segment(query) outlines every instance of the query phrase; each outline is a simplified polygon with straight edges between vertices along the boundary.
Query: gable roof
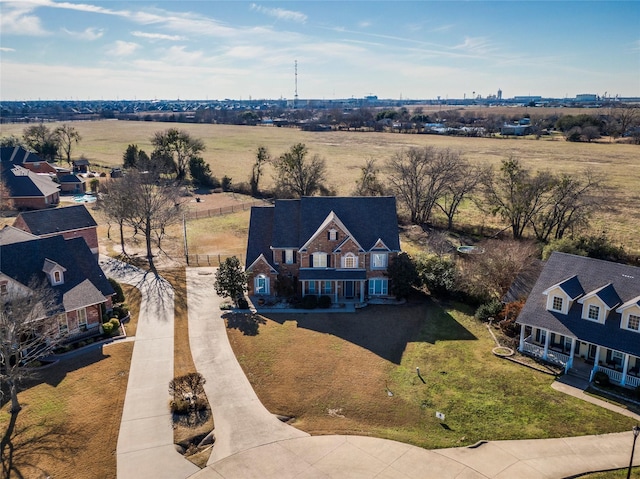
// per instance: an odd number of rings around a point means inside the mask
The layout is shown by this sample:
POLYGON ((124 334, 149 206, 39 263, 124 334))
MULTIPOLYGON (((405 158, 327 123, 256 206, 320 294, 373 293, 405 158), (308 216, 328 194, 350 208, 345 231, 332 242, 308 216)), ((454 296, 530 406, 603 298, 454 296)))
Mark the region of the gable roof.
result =
POLYGON ((43 268, 46 261, 53 262, 66 269, 63 284, 51 286, 56 298, 57 312, 68 311, 105 301, 104 297, 114 294, 114 290, 96 261, 84 239, 80 237, 66 240, 61 236, 57 235, 0 246, 0 271, 23 285, 28 285, 33 278, 40 280, 46 278, 43 268), (96 291, 100 293, 99 299, 96 291))
POLYGON ((29 162, 45 162, 36 154, 28 151, 20 145, 15 147, 0 147, 0 161, 2 165, 2 169, 16 165, 20 165, 29 162))
POLYGON ((314 235, 329 216, 333 212, 352 236, 354 241, 366 250, 371 250, 380 239, 392 251, 400 251, 395 197, 303 197, 299 199, 277 200, 273 206, 252 208, 247 249, 246 265, 250 266, 261 253, 267 258, 272 258, 271 248, 298 249, 314 235))
POLYGON ((620 328, 621 314, 613 311, 609 314, 604 324, 582 319, 582 306, 576 302, 569 310, 567 315, 546 310, 546 298, 542 292, 550 289, 550 285, 557 285, 570 275, 575 275, 584 289, 591 292, 602 291, 607 303, 614 299, 610 291, 602 288, 603 284, 611 283, 611 287, 622 303, 627 304, 640 295, 640 268, 611 262, 564 253, 554 252, 546 263, 517 320, 518 323, 543 328, 570 337, 578 338, 589 342, 635 355, 640 356, 640 334, 620 328))
POLYGON ((608 283, 600 288, 587 294, 581 298, 580 297, 579 303, 583 304, 585 300, 591 297, 597 297, 610 309, 615 307, 620 304, 621 304, 621 300, 612 284, 608 283))
POLYGON ((581 296, 584 295, 584 290, 576 274, 570 277, 560 282, 553 285, 545 290, 542 294, 547 294, 554 289, 559 288, 563 290, 572 301, 581 296))
POLYGON ((18 217, 22 219, 28 228, 29 232, 39 236, 93 227, 97 227, 97 223, 84 205, 80 204, 72 206, 22 212, 18 217))
POLYGON ((72 163, 73 165, 78 166, 87 166, 90 164, 88 159, 84 158, 79 158, 81 159, 73 160, 72 163))
POLYGON ((14 198, 27 197, 44 197, 59 193, 59 186, 48 176, 44 175, 40 175, 20 166, 16 165, 2 171, 2 177, 10 193, 10 197, 14 198))
POLYGON ((20 242, 26 241, 37 238, 37 236, 30 233, 22 230, 13 226, 5 225, 0 231, 0 246, 20 242))

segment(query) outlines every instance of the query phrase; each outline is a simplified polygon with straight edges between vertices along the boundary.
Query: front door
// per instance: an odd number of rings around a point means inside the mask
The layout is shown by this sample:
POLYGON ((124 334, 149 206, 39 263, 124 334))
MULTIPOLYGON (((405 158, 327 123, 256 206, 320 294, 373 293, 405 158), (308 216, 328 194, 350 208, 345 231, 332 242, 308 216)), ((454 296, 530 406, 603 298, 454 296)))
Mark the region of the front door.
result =
POLYGON ((354 292, 353 281, 345 281, 344 284, 344 292, 345 298, 349 298, 350 299, 354 297, 354 292))

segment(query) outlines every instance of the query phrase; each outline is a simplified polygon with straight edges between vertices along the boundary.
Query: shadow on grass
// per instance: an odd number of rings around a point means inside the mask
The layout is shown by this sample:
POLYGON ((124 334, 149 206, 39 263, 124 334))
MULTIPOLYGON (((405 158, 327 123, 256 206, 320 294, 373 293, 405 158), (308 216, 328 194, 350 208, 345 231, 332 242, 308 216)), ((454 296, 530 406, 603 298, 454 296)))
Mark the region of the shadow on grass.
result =
POLYGON ((266 322, 260 315, 251 313, 228 313, 223 315, 223 317, 227 322, 227 328, 232 329, 237 329, 247 336, 255 336, 259 334, 259 326, 262 324, 266 324, 266 322))
POLYGON ((296 321, 298 327, 336 336, 366 349, 383 358, 396 364, 400 363, 407 344, 411 342, 426 342, 434 344, 438 341, 473 340, 478 339, 436 303, 428 299, 422 297, 403 305, 371 305, 354 313, 317 313, 285 315, 280 313, 268 317, 269 319, 282 324, 290 319, 296 321))

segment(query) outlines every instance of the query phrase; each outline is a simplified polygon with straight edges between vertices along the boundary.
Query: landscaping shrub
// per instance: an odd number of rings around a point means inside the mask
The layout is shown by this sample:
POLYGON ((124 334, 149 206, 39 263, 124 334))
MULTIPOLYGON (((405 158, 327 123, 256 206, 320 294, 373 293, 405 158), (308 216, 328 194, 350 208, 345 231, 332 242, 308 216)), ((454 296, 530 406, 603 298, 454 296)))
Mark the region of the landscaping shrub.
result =
POLYGON ((232 179, 231 177, 225 175, 222 179, 222 183, 221 184, 223 191, 231 191, 232 179))
POLYGON ((305 309, 314 309, 317 307, 318 303, 318 298, 314 295, 308 295, 303 297, 302 304, 302 308, 305 309))
POLYGON ((114 324, 109 321, 102 324, 102 327, 104 334, 108 335, 112 334, 114 326, 112 325, 114 324))
POLYGON ((127 316, 129 312, 128 308, 124 305, 117 305, 113 307, 112 316, 114 315, 120 320, 127 316))
POLYGON ((239 298, 237 302, 239 310, 240 309, 249 309, 249 305, 247 300, 246 299, 242 297, 243 298, 239 298))
POLYGON ((330 308, 331 306, 332 301, 330 296, 326 295, 322 295, 318 300, 317 305, 320 308, 327 309, 325 308, 330 308))
POLYGON ((455 263, 451 259, 434 255, 420 254, 416 257, 416 268, 422 284, 428 288, 430 293, 434 295, 445 295, 455 290, 457 274, 455 263))
POLYGON ((477 319, 484 321, 488 320, 491 317, 496 317, 500 313, 503 308, 502 303, 498 300, 494 299, 487 303, 485 303, 478 307, 474 316, 477 319))
POLYGON ((608 386, 610 385, 610 381, 609 377, 605 372, 601 371, 596 371, 593 378, 594 383, 600 386, 608 386))
POLYGON ((190 409, 190 402, 186 400, 182 399, 179 399, 170 401, 170 409, 172 413, 177 414, 185 414, 189 413, 190 409))
POLYGON ((115 292, 115 294, 113 297, 113 302, 116 303, 121 303, 125 301, 123 290, 121 286, 116 280, 112 278, 107 278, 115 292))

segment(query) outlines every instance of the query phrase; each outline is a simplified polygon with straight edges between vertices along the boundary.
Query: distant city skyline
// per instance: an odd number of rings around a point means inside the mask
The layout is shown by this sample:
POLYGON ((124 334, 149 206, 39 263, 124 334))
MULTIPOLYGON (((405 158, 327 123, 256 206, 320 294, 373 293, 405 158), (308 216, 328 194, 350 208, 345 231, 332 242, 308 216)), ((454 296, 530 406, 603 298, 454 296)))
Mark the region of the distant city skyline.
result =
POLYGON ((573 98, 581 94, 615 97, 640 97, 640 1, 395 1, 295 1, 291 2, 199 1, 110 1, 0 0, 0 100, 136 100, 293 99, 296 92, 294 65, 297 61, 297 92, 300 99, 339 99, 372 95, 382 99, 455 99, 495 96, 500 88, 503 99, 529 95, 550 98, 573 98))

